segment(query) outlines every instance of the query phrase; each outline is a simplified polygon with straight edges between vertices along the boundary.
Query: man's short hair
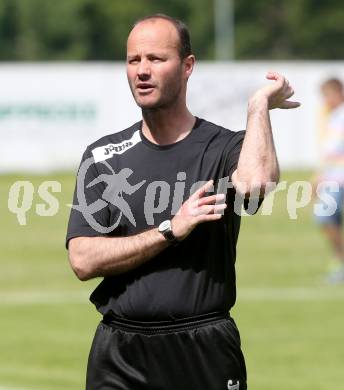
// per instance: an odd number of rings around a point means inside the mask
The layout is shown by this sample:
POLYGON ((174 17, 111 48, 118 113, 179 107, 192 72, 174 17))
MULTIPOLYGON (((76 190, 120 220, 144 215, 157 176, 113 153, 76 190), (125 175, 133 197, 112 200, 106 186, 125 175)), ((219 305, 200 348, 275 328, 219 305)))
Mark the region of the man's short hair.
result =
POLYGON ((179 36, 179 54, 182 60, 183 59, 192 54, 190 35, 188 28, 186 24, 180 20, 161 13, 149 15, 139 19, 133 24, 132 28, 133 28, 140 23, 147 20, 161 19, 166 20, 172 23, 176 29, 179 36))
POLYGON ((330 78, 326 80, 321 84, 321 89, 328 88, 329 88, 338 92, 339 92, 343 93, 344 89, 344 87, 343 83, 340 79, 336 78, 330 78))

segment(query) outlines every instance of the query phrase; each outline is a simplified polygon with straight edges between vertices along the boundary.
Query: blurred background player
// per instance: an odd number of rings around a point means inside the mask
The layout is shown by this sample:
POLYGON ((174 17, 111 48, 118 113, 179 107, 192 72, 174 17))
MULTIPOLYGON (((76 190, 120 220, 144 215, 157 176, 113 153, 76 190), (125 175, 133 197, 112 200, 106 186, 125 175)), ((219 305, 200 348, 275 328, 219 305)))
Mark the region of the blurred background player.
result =
POLYGON ((323 82, 321 86, 321 91, 324 103, 318 140, 320 161, 319 167, 316 173, 314 182, 316 186, 325 181, 338 183, 339 187, 335 189, 324 185, 318 188, 317 194, 320 198, 324 199, 330 195, 336 203, 336 208, 332 215, 325 216, 315 215, 317 221, 330 244, 333 252, 333 257, 329 264, 329 268, 327 277, 327 281, 331 283, 337 283, 344 282, 344 242, 342 232, 342 221, 344 194, 344 91, 343 84, 338 78, 330 78, 323 82))

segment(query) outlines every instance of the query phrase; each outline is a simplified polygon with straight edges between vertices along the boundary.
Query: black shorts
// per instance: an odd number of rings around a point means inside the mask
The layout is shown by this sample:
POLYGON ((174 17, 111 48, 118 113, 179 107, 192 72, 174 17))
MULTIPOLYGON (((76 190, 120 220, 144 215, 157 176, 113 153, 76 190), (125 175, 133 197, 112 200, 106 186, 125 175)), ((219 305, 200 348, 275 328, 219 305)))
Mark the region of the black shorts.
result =
POLYGON ((239 333, 233 319, 227 314, 210 314, 169 322, 141 322, 106 316, 98 325, 92 345, 88 362, 86 390, 217 390, 246 390, 246 370, 244 358, 241 350, 239 333))

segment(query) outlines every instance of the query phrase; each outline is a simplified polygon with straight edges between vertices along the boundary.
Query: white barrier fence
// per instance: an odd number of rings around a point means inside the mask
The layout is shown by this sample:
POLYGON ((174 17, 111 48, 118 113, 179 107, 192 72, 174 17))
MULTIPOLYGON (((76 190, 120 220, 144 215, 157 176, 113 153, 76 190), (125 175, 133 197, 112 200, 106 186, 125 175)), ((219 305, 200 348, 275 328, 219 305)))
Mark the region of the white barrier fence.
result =
MULTIPOLYGON (((75 169, 87 144, 106 134, 122 130, 140 119, 140 111, 134 103, 127 82, 124 63, 21 64, 5 63, 0 66, 0 172, 28 171, 43 172, 54 170, 75 169)), ((250 62, 216 63, 201 62, 197 64, 189 83, 188 104, 194 114, 234 130, 245 129, 247 101, 251 93, 266 83, 265 74, 268 70, 276 70, 286 75, 296 91, 295 100, 302 101, 302 107, 295 110, 275 110, 271 112, 276 146, 282 168, 312 168, 317 162, 315 139, 318 112, 321 105, 319 85, 327 77, 335 76, 344 78, 344 62, 250 62)))

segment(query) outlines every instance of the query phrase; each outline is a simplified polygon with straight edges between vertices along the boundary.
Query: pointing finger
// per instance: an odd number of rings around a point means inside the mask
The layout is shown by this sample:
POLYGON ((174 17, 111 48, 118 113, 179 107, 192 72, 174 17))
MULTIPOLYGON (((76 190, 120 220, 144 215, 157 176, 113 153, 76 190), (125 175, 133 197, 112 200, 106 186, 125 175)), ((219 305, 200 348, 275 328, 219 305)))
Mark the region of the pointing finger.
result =
POLYGON ((189 197, 192 199, 197 199, 201 197, 212 188, 214 182, 215 181, 211 179, 202 186, 189 197))

